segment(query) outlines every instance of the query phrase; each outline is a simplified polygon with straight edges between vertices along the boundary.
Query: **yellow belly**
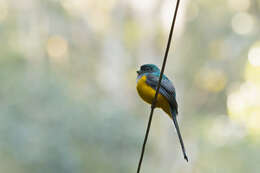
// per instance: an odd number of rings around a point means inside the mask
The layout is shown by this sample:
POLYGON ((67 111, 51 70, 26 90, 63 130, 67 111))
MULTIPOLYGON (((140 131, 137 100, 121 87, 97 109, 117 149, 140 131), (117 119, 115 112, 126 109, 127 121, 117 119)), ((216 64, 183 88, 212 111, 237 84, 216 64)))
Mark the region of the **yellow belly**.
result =
MULTIPOLYGON (((146 102, 150 104, 152 104, 153 99, 155 95, 156 91, 145 82, 146 80, 146 76, 144 75, 143 77, 138 80, 137 85, 137 90, 140 97, 146 102)), ((171 118, 170 112, 170 108, 168 100, 162 95, 159 93, 157 98, 156 107, 162 108, 171 118)))

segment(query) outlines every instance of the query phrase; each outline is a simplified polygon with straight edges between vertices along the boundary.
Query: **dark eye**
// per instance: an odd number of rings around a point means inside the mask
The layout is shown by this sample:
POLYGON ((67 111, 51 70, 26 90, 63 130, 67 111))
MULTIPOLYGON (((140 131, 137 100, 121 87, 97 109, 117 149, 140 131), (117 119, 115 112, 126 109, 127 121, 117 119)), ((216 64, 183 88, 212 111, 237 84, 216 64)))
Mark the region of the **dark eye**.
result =
POLYGON ((152 68, 148 66, 142 66, 141 69, 143 71, 152 71, 152 68))
POLYGON ((145 70, 147 71, 151 71, 151 68, 150 67, 146 67, 145 70))

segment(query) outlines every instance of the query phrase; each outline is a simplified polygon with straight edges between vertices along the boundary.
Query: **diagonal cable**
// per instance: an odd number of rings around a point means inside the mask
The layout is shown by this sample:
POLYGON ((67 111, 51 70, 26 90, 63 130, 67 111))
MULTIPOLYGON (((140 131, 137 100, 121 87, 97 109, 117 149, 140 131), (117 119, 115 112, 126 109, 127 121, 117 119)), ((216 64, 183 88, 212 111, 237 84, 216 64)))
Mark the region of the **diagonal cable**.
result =
POLYGON ((168 39, 166 50, 164 56, 163 62, 160 75, 159 80, 156 91, 155 96, 152 103, 151 108, 151 110, 148 123, 144 140, 142 148, 142 150, 139 161, 137 171, 137 173, 141 172, 140 171, 143 159, 145 148, 149 133, 152 120, 154 110, 158 95, 161 82, 164 71, 166 64, 167 59, 168 57, 168 53, 170 48, 172 37, 173 32, 175 24, 177 13, 179 6, 180 0, 177 0, 177 1, 174 14, 168 39))

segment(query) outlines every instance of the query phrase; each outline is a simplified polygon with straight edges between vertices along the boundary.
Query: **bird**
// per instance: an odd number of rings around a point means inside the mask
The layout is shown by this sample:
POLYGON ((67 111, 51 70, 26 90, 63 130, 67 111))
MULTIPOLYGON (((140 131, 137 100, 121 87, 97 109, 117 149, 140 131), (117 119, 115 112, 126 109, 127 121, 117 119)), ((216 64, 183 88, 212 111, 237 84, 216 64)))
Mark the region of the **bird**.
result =
MULTIPOLYGON (((162 78, 157 99, 155 106, 155 108, 160 108, 172 119, 176 129, 181 146, 184 158, 188 163, 188 158, 186 153, 184 144, 180 131, 177 119, 178 111, 178 105, 176 99, 176 93, 175 88, 171 81, 168 79, 166 75, 162 75, 162 78)), ((136 78, 137 86, 136 84, 137 91, 139 95, 143 100, 149 104, 152 104, 156 91, 159 80, 160 74, 160 70, 156 65, 152 64, 143 64, 137 72, 137 80, 136 78)))

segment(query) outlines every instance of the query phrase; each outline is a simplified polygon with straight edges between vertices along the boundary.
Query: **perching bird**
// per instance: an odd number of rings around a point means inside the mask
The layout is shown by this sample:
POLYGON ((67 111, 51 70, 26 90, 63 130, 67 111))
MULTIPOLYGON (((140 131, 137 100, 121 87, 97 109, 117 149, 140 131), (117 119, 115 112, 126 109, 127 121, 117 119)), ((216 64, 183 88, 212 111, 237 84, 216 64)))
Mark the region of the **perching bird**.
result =
MULTIPOLYGON (((185 149, 182 138, 179 128, 176 116, 177 116, 178 112, 178 105, 176 99, 176 94, 175 89, 171 81, 164 75, 163 74, 157 100, 155 107, 158 107, 163 109, 169 116, 173 121, 180 141, 184 157, 185 160, 188 161, 188 158, 186 154, 185 149)), ((150 104, 152 104, 156 92, 156 88, 159 81, 160 71, 160 70, 156 65, 152 64, 146 64, 141 66, 140 70, 137 71, 138 76, 137 77, 137 90, 140 97, 146 102, 150 104)))

